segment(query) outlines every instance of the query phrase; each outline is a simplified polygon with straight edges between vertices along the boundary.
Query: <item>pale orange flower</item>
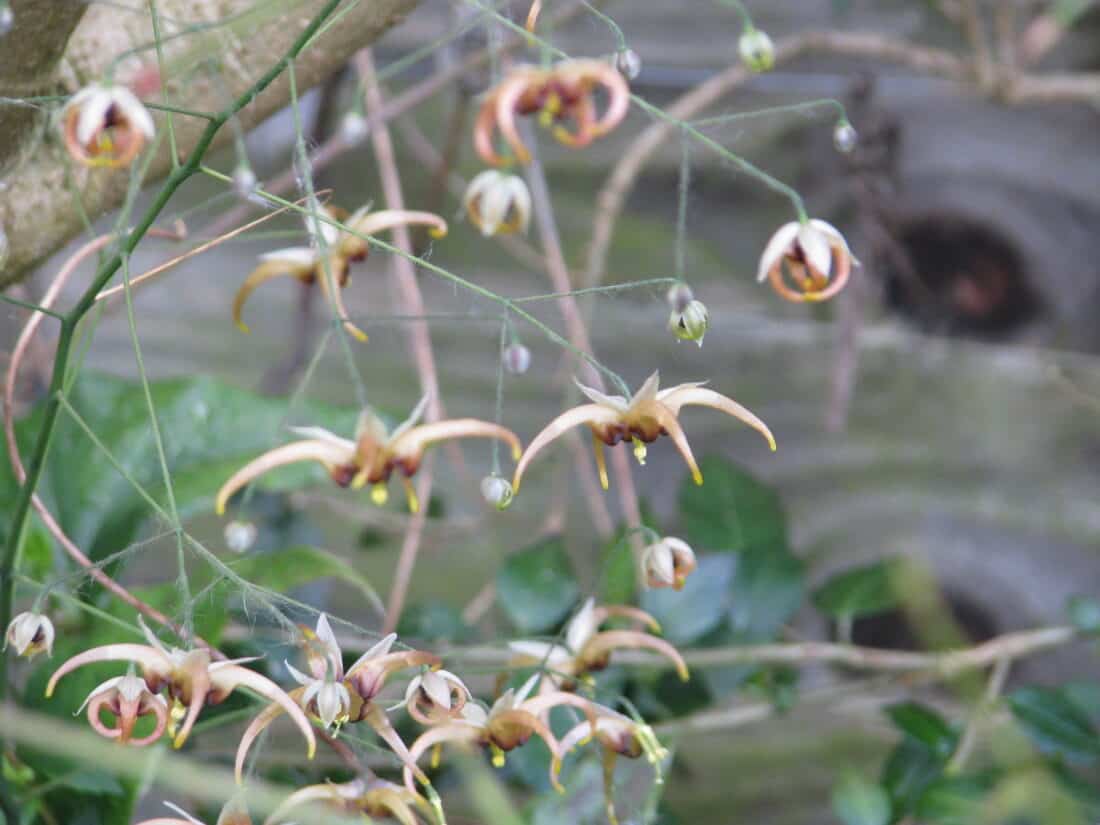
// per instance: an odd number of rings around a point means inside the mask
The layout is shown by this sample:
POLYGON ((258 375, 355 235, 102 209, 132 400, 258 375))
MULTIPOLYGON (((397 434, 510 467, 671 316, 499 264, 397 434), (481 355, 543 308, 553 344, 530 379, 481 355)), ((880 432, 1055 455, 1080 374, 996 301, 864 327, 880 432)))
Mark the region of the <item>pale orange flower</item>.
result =
POLYGON ((64 144, 71 158, 85 166, 118 168, 129 165, 139 153, 147 140, 155 135, 155 127, 148 110, 130 90, 124 87, 93 84, 82 89, 71 98, 63 109, 61 124, 64 144))
POLYGON ((820 302, 828 300, 840 292, 848 281, 855 260, 844 238, 836 228, 822 220, 811 220, 804 224, 793 222, 786 224, 775 233, 765 249, 758 268, 758 281, 768 280, 776 292, 786 300, 794 302, 820 302))

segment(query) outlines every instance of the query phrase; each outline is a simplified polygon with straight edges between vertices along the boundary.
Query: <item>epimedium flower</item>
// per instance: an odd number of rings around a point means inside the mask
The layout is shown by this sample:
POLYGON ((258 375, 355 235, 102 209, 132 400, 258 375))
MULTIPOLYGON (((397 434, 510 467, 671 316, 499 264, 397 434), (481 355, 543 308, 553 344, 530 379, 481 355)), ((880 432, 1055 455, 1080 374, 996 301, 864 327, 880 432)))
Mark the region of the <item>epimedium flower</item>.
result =
POLYGON ((509 647, 519 658, 522 663, 543 665, 549 673, 549 682, 565 689, 572 687, 576 679, 590 672, 604 669, 609 663, 612 652, 617 649, 649 649, 666 657, 674 664, 681 679, 685 681, 689 678, 688 668, 679 652, 667 641, 644 631, 616 629, 600 631, 601 626, 612 618, 627 618, 648 626, 653 632, 660 632, 659 623, 649 614, 637 608, 624 605, 596 606, 594 599, 588 598, 567 625, 563 643, 521 640, 509 643, 509 647))
MULTIPOLYGON (((212 661, 209 651, 201 648, 188 650, 165 647, 138 617, 148 645, 125 643, 100 646, 71 657, 54 672, 46 687, 46 698, 51 696, 59 680, 69 673, 87 664, 110 661, 129 662, 141 668, 143 680, 150 694, 158 694, 164 689, 169 701, 169 719, 167 728, 177 749, 184 744, 202 708, 207 704, 218 704, 238 687, 244 687, 268 700, 288 713, 307 741, 309 758, 313 757, 316 745, 313 730, 306 716, 290 696, 268 678, 241 665, 254 659, 212 661)), ((106 696, 102 685, 88 695, 87 704, 98 709, 116 700, 106 696)), ((118 694, 117 701, 128 701, 135 686, 127 684, 127 695, 118 694)), ((118 730, 123 730, 129 721, 120 715, 118 730)), ((112 738, 117 737, 95 726, 98 731, 112 738)), ((117 684, 110 689, 120 690, 123 685, 117 684)), ((147 705, 148 709, 155 714, 155 707, 147 705)))
POLYGON ((671 311, 668 323, 669 330, 680 340, 695 341, 701 348, 709 323, 707 308, 701 301, 695 299, 691 289, 685 284, 681 283, 673 286, 667 296, 671 311))
POLYGON ((116 168, 129 165, 141 150, 147 140, 155 135, 155 126, 147 109, 131 91, 125 87, 91 84, 73 95, 62 110, 61 125, 64 144, 70 156, 84 166, 116 168))
MULTIPOLYGON (((391 748, 399 758, 408 763, 408 750, 390 723, 384 710, 374 702, 391 674, 408 668, 439 665, 439 660, 434 654, 415 650, 391 651, 397 634, 389 634, 371 647, 345 671, 341 650, 326 616, 320 614, 315 631, 301 626, 309 676, 287 665, 300 685, 288 694, 296 713, 304 711, 320 721, 327 727, 366 721, 391 748)), ((239 780, 243 774, 244 762, 252 743, 287 707, 274 704, 269 706, 252 721, 241 738, 236 756, 236 772, 239 780)))
POLYGON ((345 329, 358 340, 367 341, 367 335, 349 320, 341 290, 349 284, 351 263, 366 260, 370 246, 363 236, 371 236, 402 226, 426 226, 434 239, 444 237, 448 230, 447 223, 440 217, 429 212, 402 210, 383 210, 371 213, 369 205, 364 206, 349 215, 346 210, 312 201, 311 213, 306 216, 306 223, 313 241, 311 246, 285 248, 261 255, 259 264, 246 279, 235 296, 232 310, 233 320, 243 332, 250 330, 241 317, 245 304, 252 292, 265 282, 277 277, 288 276, 307 284, 318 283, 326 297, 334 306, 345 329), (332 222, 342 223, 342 227, 335 226, 332 222), (316 218, 312 212, 328 220, 316 218))
POLYGON ((775 49, 773 41, 767 33, 754 27, 750 27, 745 29, 739 39, 738 46, 739 53, 744 64, 751 72, 760 73, 769 71, 774 67, 775 59, 775 49))
POLYGON ((760 260, 757 281, 769 280, 774 290, 784 299, 794 302, 820 302, 830 299, 840 292, 848 282, 853 264, 857 263, 841 233, 829 223, 815 219, 805 223, 791 222, 780 228, 769 241, 760 260))
POLYGON ((404 767, 405 786, 411 791, 416 791, 413 781, 414 769, 421 756, 430 749, 434 749, 433 768, 438 763, 439 747, 447 741, 479 745, 489 750, 495 767, 503 767, 506 753, 524 744, 533 736, 541 738, 551 752, 550 778, 553 785, 560 789, 557 779, 561 763, 560 746, 546 719, 551 708, 562 705, 579 707, 589 713, 588 702, 575 694, 559 691, 542 692, 539 696, 531 696, 542 675, 535 673, 519 689, 509 688, 487 709, 472 700, 463 705, 460 717, 432 727, 419 736, 409 748, 410 759, 404 767))
POLYGON ((43 652, 52 657, 52 649, 55 638, 55 630, 50 618, 36 611, 26 611, 15 616, 8 625, 5 635, 4 651, 9 645, 13 647, 17 655, 30 659, 43 652))
POLYGON ((104 737, 138 747, 146 746, 160 739, 169 724, 169 705, 164 697, 151 691, 144 680, 131 672, 126 675, 107 680, 92 690, 77 713, 87 708, 87 718, 95 731, 104 737), (154 730, 145 737, 133 739, 133 730, 138 718, 151 715, 155 720, 154 730), (103 710, 109 711, 117 719, 115 728, 106 727, 100 715, 103 710))
POLYGON ((312 803, 324 803, 342 813, 361 814, 367 817, 383 819, 391 818, 404 825, 417 825, 421 822, 416 813, 418 809, 424 812, 426 821, 434 821, 433 810, 429 803, 418 794, 394 783, 377 778, 365 779, 360 778, 346 783, 321 783, 300 788, 285 799, 264 823, 272 825, 283 820, 290 810, 312 803))
POLYGON ((419 425, 430 398, 427 394, 421 399, 408 418, 390 432, 384 422, 368 408, 359 417, 354 440, 345 439, 319 427, 296 427, 291 430, 305 438, 273 449, 250 462, 231 476, 217 492, 215 504, 217 514, 222 515, 229 499, 236 491, 268 472, 279 467, 304 461, 319 462, 338 486, 356 489, 371 484, 371 498, 378 505, 384 504, 388 497, 387 483, 396 468, 400 470, 410 511, 417 512, 420 506, 410 479, 418 469, 425 449, 437 442, 450 439, 474 437, 499 439, 509 444, 516 458, 522 449, 516 434, 497 424, 468 418, 446 420, 419 425))
POLYGON ((729 398, 702 386, 703 382, 684 384, 659 391, 659 374, 655 371, 629 400, 621 396, 610 396, 577 382, 578 387, 593 403, 581 405, 563 413, 548 424, 532 441, 519 459, 513 481, 513 490, 518 494, 523 474, 534 457, 553 441, 574 427, 587 423, 592 433, 594 450, 602 487, 606 490, 609 486, 603 445, 613 446, 627 439, 632 441, 636 458, 640 464, 645 464, 646 445, 662 435, 669 435, 690 469, 695 483, 701 485, 703 479, 678 418, 683 407, 694 405, 708 406, 737 418, 760 432, 767 440, 772 450, 776 449, 774 437, 764 422, 744 407, 729 398))
POLYGON ((642 559, 642 563, 647 585, 651 588, 665 588, 670 587, 680 591, 684 586, 687 576, 695 570, 697 565, 695 555, 691 547, 681 539, 673 537, 665 537, 645 548, 642 559))
POLYGON ((522 232, 526 233, 529 226, 532 205, 530 193, 523 178, 491 169, 480 173, 471 180, 464 195, 463 205, 472 224, 486 237, 522 232))
POLYGON ((562 144, 576 148, 583 147, 614 129, 624 118, 629 108, 630 94, 628 83, 619 72, 605 61, 592 59, 566 60, 549 68, 522 65, 514 67, 501 82, 487 93, 480 108, 474 129, 475 148, 483 160, 491 166, 502 166, 509 162, 494 149, 494 136, 498 130, 519 163, 530 163, 531 155, 519 132, 516 117, 537 114, 541 125, 551 128, 553 136, 562 144), (603 89, 607 96, 607 105, 602 115, 598 115, 595 97, 596 89, 603 89), (563 124, 572 120, 574 131, 563 124))
POLYGON ((465 704, 473 698, 470 690, 458 676, 448 671, 440 669, 428 670, 411 680, 406 690, 403 701, 396 707, 404 707, 412 718, 425 725, 437 724, 448 720, 461 718, 465 704))

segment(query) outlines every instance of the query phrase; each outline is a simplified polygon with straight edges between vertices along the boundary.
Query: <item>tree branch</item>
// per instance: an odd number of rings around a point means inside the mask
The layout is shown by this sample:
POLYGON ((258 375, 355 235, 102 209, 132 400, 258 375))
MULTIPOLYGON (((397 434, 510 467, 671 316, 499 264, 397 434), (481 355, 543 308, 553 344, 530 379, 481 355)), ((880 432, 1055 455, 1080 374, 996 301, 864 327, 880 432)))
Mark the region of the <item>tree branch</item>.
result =
MULTIPOLYGON (((318 0, 308 0, 274 17, 256 13, 253 0, 159 0, 164 62, 173 72, 163 79, 169 104, 198 112, 219 112, 269 66, 272 56, 284 52, 309 18, 324 4, 318 0)), ((0 277, 0 288, 20 278, 36 263, 79 233, 83 227, 81 210, 94 217, 120 204, 130 183, 129 174, 124 170, 75 169, 48 129, 45 135, 36 132, 20 153, 22 160, 3 177, 4 196, 0 203, 0 230, 8 236, 9 256, 0 277), (79 193, 81 204, 74 203, 74 189, 79 193)), ((157 61, 149 15, 112 5, 76 3, 88 9, 70 39, 60 69, 63 91, 71 94, 87 82, 105 77, 119 56, 132 51, 113 71, 116 82, 137 84, 146 93, 150 77, 157 78, 157 61)), ((355 50, 372 41, 402 17, 418 0, 376 0, 351 5, 338 24, 320 34, 316 43, 296 60, 296 78, 300 89, 312 87, 341 66, 355 50)), ((290 92, 285 74, 248 104, 239 115, 243 129, 249 129, 286 104, 290 92)), ((175 114, 173 121, 179 150, 186 155, 194 147, 207 121, 175 114)), ((167 147, 162 146, 149 171, 150 180, 164 176, 172 166, 167 147)), ((70 1, 44 3, 26 0, 24 6, 68 6, 70 1)), ((18 84, 10 86, 19 97, 26 93, 18 84)), ((230 138, 228 131, 217 138, 222 143, 230 138)), ((14 34, 4 40, 4 52, 14 34)))

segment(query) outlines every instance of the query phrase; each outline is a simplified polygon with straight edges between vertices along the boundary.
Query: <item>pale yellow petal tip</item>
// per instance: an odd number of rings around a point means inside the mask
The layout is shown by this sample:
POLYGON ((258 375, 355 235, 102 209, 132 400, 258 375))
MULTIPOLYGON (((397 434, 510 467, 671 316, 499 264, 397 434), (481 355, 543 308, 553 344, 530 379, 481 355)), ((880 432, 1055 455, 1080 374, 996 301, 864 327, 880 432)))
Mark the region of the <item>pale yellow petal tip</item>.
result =
POLYGON ((522 455, 522 448, 518 445, 513 447, 512 451, 512 455, 513 461, 518 461, 522 455))
POLYGON ((239 319, 235 319, 235 324, 239 331, 245 334, 250 334, 250 327, 246 323, 239 319))
POLYGON ((702 486, 704 482, 703 476, 701 472, 696 469, 693 473, 693 480, 696 486, 702 486))
POLYGON ((308 760, 314 760, 316 753, 316 745, 315 741, 310 741, 308 744, 307 755, 308 760))
POLYGON ((173 742, 173 748, 178 750, 186 743, 187 736, 183 734, 176 736, 173 742))
POLYGON ((369 339, 367 334, 355 325, 345 321, 345 327, 348 333, 359 342, 366 343, 369 339))
POLYGON ((48 684, 44 694, 46 699, 52 698, 55 686, 52 684, 48 684))
POLYGON ((678 668, 678 673, 679 677, 682 682, 686 682, 690 680, 690 674, 688 668, 686 666, 678 668))
POLYGON ((769 434, 767 438, 771 451, 773 452, 777 451, 777 445, 775 439, 769 434))
POLYGON ((215 506, 215 512, 217 516, 225 516, 226 506, 224 501, 219 500, 215 506))
POLYGON ((448 228, 445 226, 441 228, 433 228, 429 229, 429 236, 435 239, 440 239, 446 237, 448 233, 448 228))

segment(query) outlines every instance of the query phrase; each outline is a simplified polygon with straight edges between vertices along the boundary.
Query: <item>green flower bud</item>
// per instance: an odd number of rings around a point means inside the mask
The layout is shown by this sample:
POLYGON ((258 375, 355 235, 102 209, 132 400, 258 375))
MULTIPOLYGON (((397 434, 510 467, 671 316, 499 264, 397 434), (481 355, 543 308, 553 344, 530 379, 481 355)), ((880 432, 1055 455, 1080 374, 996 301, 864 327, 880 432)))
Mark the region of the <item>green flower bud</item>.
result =
POLYGON ((481 492, 485 501, 500 510, 504 510, 511 504, 513 497, 513 489, 511 483, 505 479, 495 475, 489 475, 482 479, 480 486, 481 492))
POLYGON ((701 348, 703 339, 709 325, 708 314, 705 306, 701 301, 691 300, 681 313, 674 310, 670 316, 668 326, 670 331, 680 340, 696 341, 701 348))
POLYGON ((773 68, 775 60, 775 54, 774 45, 770 37, 764 32, 754 28, 744 30, 739 41, 739 52, 742 60, 747 68, 754 73, 767 72, 773 68))

